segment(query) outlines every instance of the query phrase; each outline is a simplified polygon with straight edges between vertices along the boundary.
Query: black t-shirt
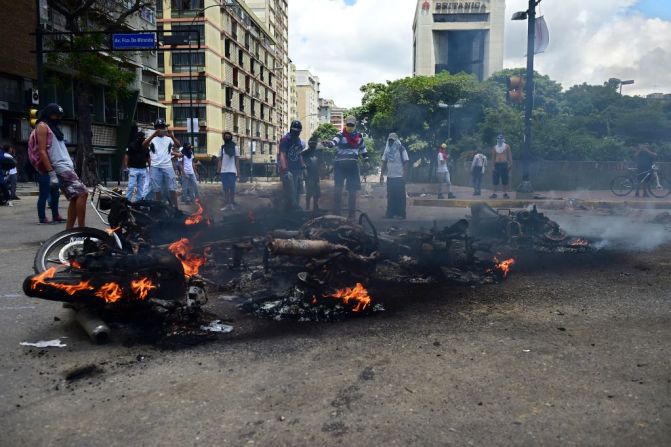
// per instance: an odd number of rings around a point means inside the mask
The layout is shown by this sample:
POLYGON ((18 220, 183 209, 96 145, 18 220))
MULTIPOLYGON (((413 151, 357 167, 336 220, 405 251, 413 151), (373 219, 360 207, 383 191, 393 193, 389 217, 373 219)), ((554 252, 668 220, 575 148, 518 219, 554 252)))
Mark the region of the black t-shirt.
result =
POLYGON ((138 168, 143 169, 147 167, 147 161, 149 157, 149 152, 148 148, 143 147, 141 142, 132 142, 125 152, 128 156, 128 168, 138 168))
POLYGON ((637 166, 639 170, 647 170, 651 169, 654 162, 654 156, 648 152, 644 151, 640 151, 636 156, 636 160, 637 166))

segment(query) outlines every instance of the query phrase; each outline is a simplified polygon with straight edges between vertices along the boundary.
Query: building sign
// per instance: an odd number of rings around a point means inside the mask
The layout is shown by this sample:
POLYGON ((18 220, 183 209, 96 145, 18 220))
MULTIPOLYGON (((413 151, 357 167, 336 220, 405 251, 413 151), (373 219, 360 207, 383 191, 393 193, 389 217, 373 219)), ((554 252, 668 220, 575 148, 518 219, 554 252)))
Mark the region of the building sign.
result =
POLYGON ((437 1, 435 4, 435 13, 440 14, 456 14, 471 13, 475 14, 480 13, 487 12, 488 1, 437 1))
POLYGON ((152 50, 157 47, 156 35, 153 33, 115 33, 112 37, 112 50, 133 49, 139 49, 152 50))

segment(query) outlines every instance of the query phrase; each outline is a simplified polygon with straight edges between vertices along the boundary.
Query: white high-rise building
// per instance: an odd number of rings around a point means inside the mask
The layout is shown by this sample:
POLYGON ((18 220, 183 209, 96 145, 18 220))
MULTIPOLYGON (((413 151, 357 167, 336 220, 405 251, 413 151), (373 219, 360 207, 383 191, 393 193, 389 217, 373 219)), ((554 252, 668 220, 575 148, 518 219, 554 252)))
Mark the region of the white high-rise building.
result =
POLYGON ((413 75, 433 75, 445 70, 454 74, 462 72, 475 74, 481 81, 503 68, 504 31, 505 13, 505 0, 459 1, 418 0, 413 28, 413 75))

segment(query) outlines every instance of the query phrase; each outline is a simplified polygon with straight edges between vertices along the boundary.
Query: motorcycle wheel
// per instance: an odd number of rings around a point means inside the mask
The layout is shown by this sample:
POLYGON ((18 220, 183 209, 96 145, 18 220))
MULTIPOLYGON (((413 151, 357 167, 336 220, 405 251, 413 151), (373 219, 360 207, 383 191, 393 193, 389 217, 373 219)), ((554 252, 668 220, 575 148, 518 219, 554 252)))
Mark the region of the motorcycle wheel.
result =
POLYGON ((69 258, 82 252, 85 239, 88 239, 95 243, 99 243, 103 242, 115 247, 115 241, 113 237, 104 231, 95 228, 81 227, 60 232, 46 240, 41 246, 36 255, 34 261, 34 271, 38 274, 43 272, 53 267, 69 267, 69 258))

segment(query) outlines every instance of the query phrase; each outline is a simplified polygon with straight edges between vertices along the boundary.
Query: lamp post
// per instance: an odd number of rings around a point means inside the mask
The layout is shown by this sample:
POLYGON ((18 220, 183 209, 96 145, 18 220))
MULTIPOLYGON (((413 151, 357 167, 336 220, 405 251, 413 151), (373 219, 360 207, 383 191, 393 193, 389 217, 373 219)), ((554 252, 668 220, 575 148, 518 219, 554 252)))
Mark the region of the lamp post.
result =
POLYGON ((453 104, 448 104, 441 102, 438 105, 439 108, 448 110, 448 137, 447 139, 449 144, 451 141, 451 110, 463 107, 463 100, 460 100, 453 104))
POLYGON ((522 175, 522 181, 517 190, 518 197, 528 197, 533 195, 533 188, 530 179, 530 164, 532 137, 532 120, 533 104, 534 82, 535 29, 536 17, 536 7, 542 0, 528 0, 528 11, 517 12, 513 14, 512 20, 528 20, 527 56, 526 95, 524 126, 524 141, 522 159, 523 172, 522 175))

